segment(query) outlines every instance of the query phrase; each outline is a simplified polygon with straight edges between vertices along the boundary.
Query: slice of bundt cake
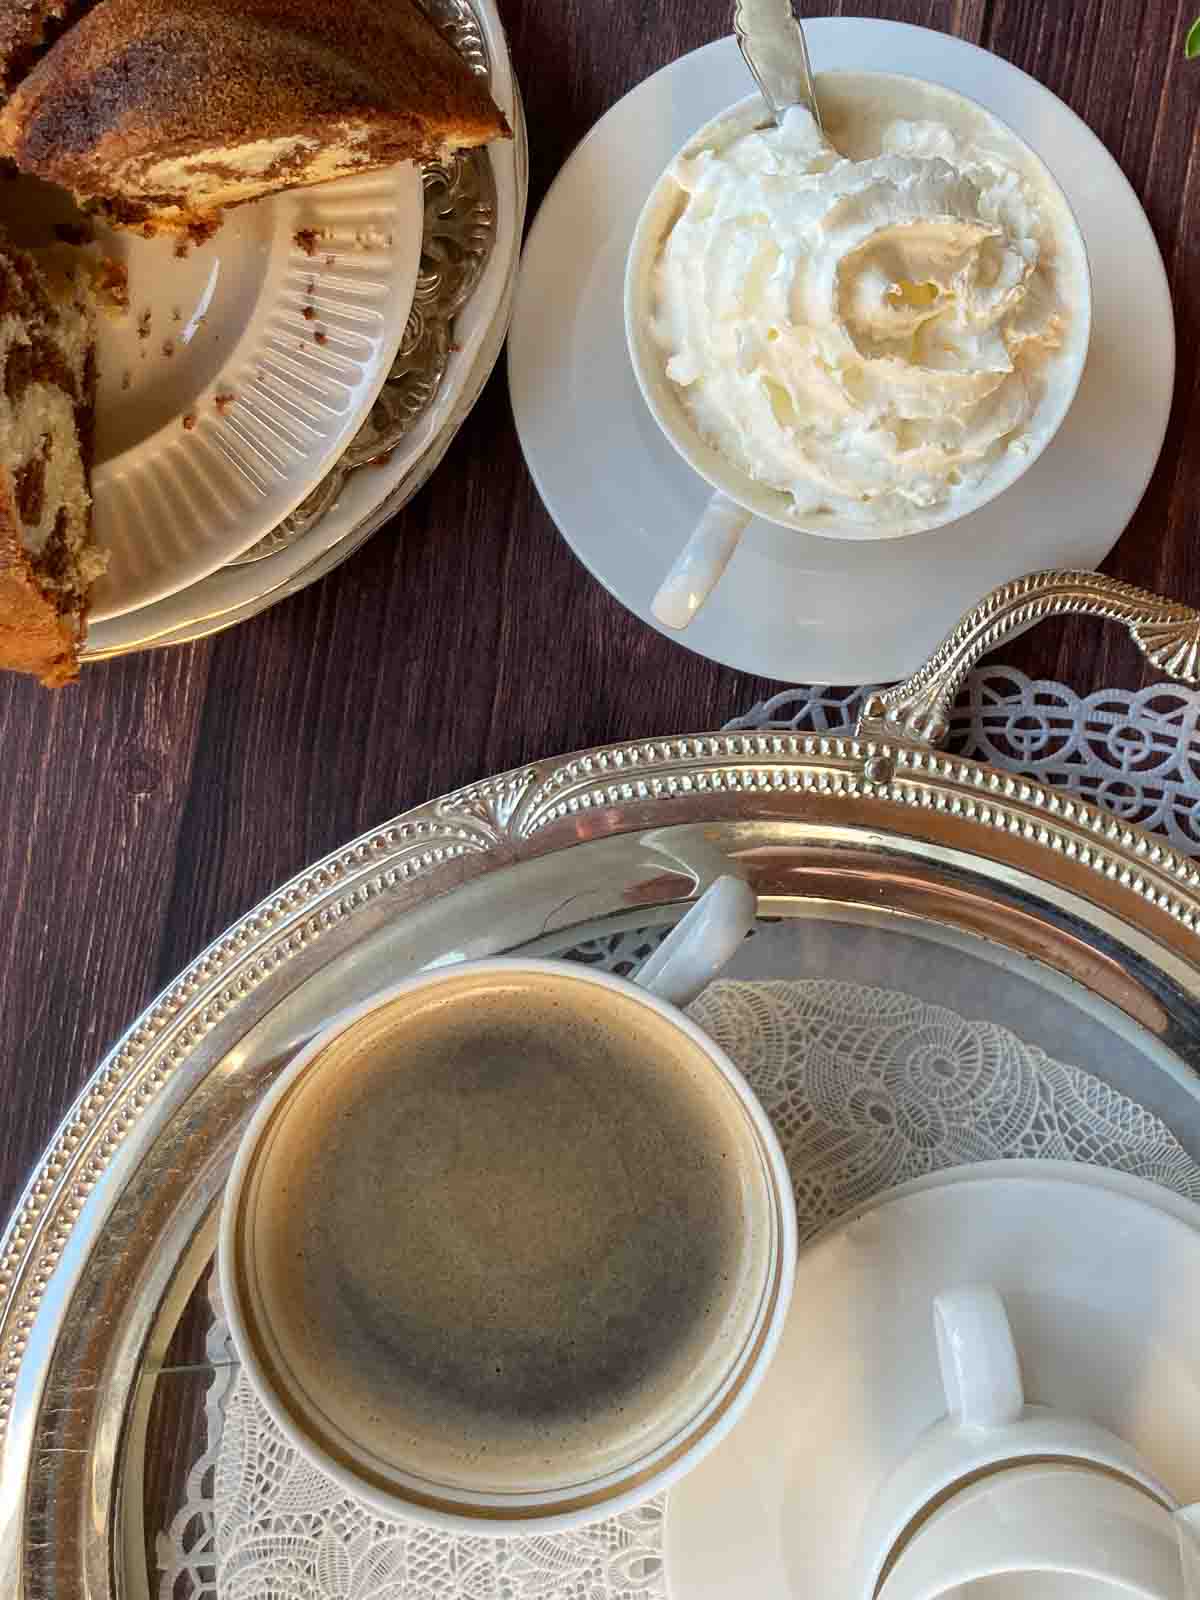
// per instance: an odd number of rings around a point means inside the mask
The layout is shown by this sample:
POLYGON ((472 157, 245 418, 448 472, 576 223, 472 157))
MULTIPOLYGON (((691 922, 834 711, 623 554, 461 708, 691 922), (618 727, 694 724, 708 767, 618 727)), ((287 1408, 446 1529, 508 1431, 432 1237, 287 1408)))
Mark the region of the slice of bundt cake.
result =
POLYGON ((210 230, 225 208, 283 188, 319 182, 405 160, 435 158, 455 148, 478 145, 510 131, 480 80, 410 0, 99 0, 58 39, 14 92, 0 118, 0 148, 24 170, 61 185, 120 225, 151 230, 210 230))
POLYGON ((89 483, 94 391, 94 311, 90 274, 51 262, 41 264, 0 240, 0 661, 0 667, 31 673, 50 687, 72 681, 78 674, 77 649, 85 634, 88 591, 105 562, 92 543, 89 483))

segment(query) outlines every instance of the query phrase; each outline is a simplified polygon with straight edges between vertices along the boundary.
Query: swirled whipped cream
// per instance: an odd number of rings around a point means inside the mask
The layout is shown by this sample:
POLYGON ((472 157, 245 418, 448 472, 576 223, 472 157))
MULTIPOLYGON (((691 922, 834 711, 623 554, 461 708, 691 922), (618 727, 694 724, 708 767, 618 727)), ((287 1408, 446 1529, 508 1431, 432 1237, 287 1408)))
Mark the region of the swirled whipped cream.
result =
POLYGON ((681 192, 680 208, 653 270, 653 336, 666 358, 666 372, 701 438, 741 473, 788 496, 792 514, 818 526, 822 515, 894 532, 948 520, 1016 475, 1060 420, 1074 390, 1083 353, 1070 325, 1085 266, 1077 233, 1064 265, 1057 234, 1075 227, 1064 205, 997 153, 939 121, 888 120, 875 135, 876 154, 848 160, 822 135, 808 111, 794 107, 777 126, 744 131, 723 146, 701 148, 678 159, 671 173, 681 192))

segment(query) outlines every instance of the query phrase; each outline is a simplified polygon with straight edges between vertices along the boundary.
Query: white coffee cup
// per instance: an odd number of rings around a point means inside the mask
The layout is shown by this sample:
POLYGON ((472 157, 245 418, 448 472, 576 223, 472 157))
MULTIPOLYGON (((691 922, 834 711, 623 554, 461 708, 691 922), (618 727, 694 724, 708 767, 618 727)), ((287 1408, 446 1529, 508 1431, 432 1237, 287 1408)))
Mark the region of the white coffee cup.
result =
POLYGON ((1025 452, 997 465, 972 499, 930 509, 896 530, 828 517, 798 515, 789 495, 749 477, 702 438, 666 374, 663 354, 653 338, 654 266, 679 211, 681 190, 672 173, 677 161, 722 144, 769 121, 761 97, 753 94, 711 119, 687 141, 655 184, 639 216, 628 253, 624 291, 626 337, 635 376, 650 413, 670 444, 715 491, 652 602, 653 615, 665 626, 680 630, 690 623, 716 585, 752 518, 758 517, 784 528, 836 539, 867 540, 923 534, 981 508, 1020 478, 1044 451, 1065 418, 1083 375, 1091 323, 1091 281, 1083 238, 1065 195, 1039 156, 1006 123, 973 100, 943 86, 897 74, 838 71, 818 74, 816 82, 826 124, 836 146, 838 124, 854 116, 856 103, 873 112, 884 95, 900 109, 907 92, 914 99, 914 117, 938 119, 938 107, 945 105, 945 121, 988 129, 1025 176, 1036 182, 1057 217, 1061 243, 1072 256, 1078 338, 1072 341, 1071 370, 1064 373, 1053 407, 1039 412, 1040 434, 1025 452))
POLYGON ((697 1463, 734 1425, 761 1379, 778 1343, 791 1295, 796 1255, 796 1221, 790 1178, 772 1125, 742 1076, 718 1045, 679 1010, 732 957, 754 919, 756 899, 745 883, 729 876, 716 881, 643 967, 637 984, 575 963, 510 959, 464 963, 419 975, 345 1013, 301 1051, 262 1101, 246 1129, 226 1188, 218 1254, 220 1281, 235 1347, 260 1401, 298 1453, 346 1490, 386 1514, 445 1529, 496 1536, 557 1531, 615 1514, 662 1490, 697 1463), (559 977, 593 994, 602 1012, 611 996, 666 1025, 696 1082, 718 1111, 739 1210, 751 1241, 730 1280, 738 1285, 731 1312, 703 1335, 700 1359, 679 1378, 620 1460, 596 1454, 558 1466, 553 1437, 546 1446, 547 1477, 531 1488, 514 1477, 491 1479, 493 1456, 485 1456, 482 1479, 427 1469, 436 1454, 380 1450, 380 1433, 354 1429, 363 1413, 322 1389, 324 1370, 289 1361, 286 1297, 263 1291, 268 1278, 258 1226, 265 1205, 284 1215, 277 1197, 302 1144, 278 1136, 289 1115, 306 1119, 312 1140, 348 1105, 339 1099, 339 1066, 354 1060, 355 1039, 393 1015, 398 1044, 413 1006, 436 1009, 457 985, 501 986, 520 983, 553 985, 559 977))
POLYGON ((856 1590, 866 1600, 995 1600, 1030 1596, 1076 1600, 1198 1600, 1196 1508, 1181 1508, 1128 1443, 1100 1425, 1025 1402, 1016 1351, 1003 1302, 990 1285, 950 1289, 935 1299, 933 1313, 947 1415, 926 1432, 881 1488, 864 1524, 856 1590))

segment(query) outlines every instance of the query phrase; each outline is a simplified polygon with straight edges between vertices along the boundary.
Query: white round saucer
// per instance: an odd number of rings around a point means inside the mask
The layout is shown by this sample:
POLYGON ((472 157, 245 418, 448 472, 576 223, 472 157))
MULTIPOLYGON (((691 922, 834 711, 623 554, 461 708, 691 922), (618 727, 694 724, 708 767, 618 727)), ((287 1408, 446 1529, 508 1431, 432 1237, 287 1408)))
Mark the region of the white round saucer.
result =
MULTIPOLYGON (((789 681, 851 683, 899 678, 915 669, 961 615, 995 585, 1040 567, 1096 567, 1116 541, 1144 492, 1164 437, 1174 381, 1174 323, 1162 260, 1140 203, 1112 157, 1081 120, 1043 86, 997 56, 944 34, 903 24, 856 18, 824 18, 804 23, 815 66, 907 72, 948 85, 984 104, 1014 128, 1046 160, 1076 212, 1090 253, 1095 316, 1089 360, 1078 396, 1057 438, 1024 477, 988 506, 944 528, 901 540, 853 543, 815 537, 754 520, 711 599, 686 632, 668 635, 705 656, 760 675, 789 681)), ((514 415, 527 463, 551 515, 582 562, 620 601, 653 626, 650 601, 710 493, 660 434, 637 390, 625 343, 621 302, 625 256, 639 210, 665 164, 693 131, 748 92, 747 72, 731 37, 684 56, 634 89, 600 120, 568 160, 541 206, 526 245, 509 344, 509 375, 514 415)))
POLYGON ((862 1600, 851 1588, 859 1527, 884 1476, 944 1409, 932 1323, 932 1300, 937 1291, 965 1283, 990 1282, 1002 1293, 1013 1326, 1028 1398, 1101 1422, 1132 1443, 1176 1496, 1185 1501, 1200 1496, 1200 1346, 1193 1335, 1200 1310, 1200 1229, 1185 1220, 1190 1210, 1148 1183, 1079 1166, 1043 1176, 1041 1162, 1010 1163, 1002 1174, 965 1167, 894 1191, 801 1251, 789 1319, 772 1368, 741 1422, 719 1448, 671 1493, 666 1520, 667 1571, 673 1600, 716 1600, 751 1593, 759 1600, 862 1600))
MULTIPOLYGON (((1200 1204, 1161 1184, 1116 1168, 1096 1166, 1077 1160, 1021 1159, 1006 1158, 964 1164, 939 1170, 904 1182, 887 1191, 886 1199, 895 1199, 932 1188, 987 1179, 1006 1181, 1045 1180, 1105 1189, 1151 1206, 1164 1212, 1194 1229, 1200 1229, 1200 1204)), ((874 1207, 872 1203, 854 1209, 847 1221, 874 1207)))

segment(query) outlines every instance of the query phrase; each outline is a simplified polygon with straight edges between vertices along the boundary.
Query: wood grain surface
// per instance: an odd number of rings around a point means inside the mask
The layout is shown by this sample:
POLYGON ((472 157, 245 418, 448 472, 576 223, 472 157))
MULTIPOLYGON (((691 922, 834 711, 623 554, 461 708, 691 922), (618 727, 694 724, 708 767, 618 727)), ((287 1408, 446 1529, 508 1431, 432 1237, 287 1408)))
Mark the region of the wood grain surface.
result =
MULTIPOLYGON (((314 587, 236 629, 196 645, 89 667, 78 687, 55 694, 0 674, 0 1106, 0 1209, 7 1213, 30 1166, 100 1055, 161 986, 214 935, 287 876, 355 833, 437 793, 532 758, 614 739, 714 728, 779 686, 711 664, 658 636, 622 609, 575 561, 540 504, 520 457, 500 368, 428 487, 348 564, 314 587)), ((1184 63, 1181 43, 1194 6, 1165 0, 901 0, 831 9, 920 23, 977 41, 1044 81, 1092 126, 1120 162, 1146 205, 1171 275, 1181 357, 1168 442, 1144 502, 1105 569, 1157 591, 1200 604, 1198 404, 1200 332, 1200 161, 1196 161, 1200 66, 1184 63)), ((678 55, 729 31, 728 0, 501 0, 530 126, 532 210, 569 151, 599 115, 637 82, 678 55)), ((1141 660, 1120 632, 1081 623, 1046 627, 1005 650, 1005 658, 1032 675, 1062 679, 1079 689, 1142 683, 1141 660)))

